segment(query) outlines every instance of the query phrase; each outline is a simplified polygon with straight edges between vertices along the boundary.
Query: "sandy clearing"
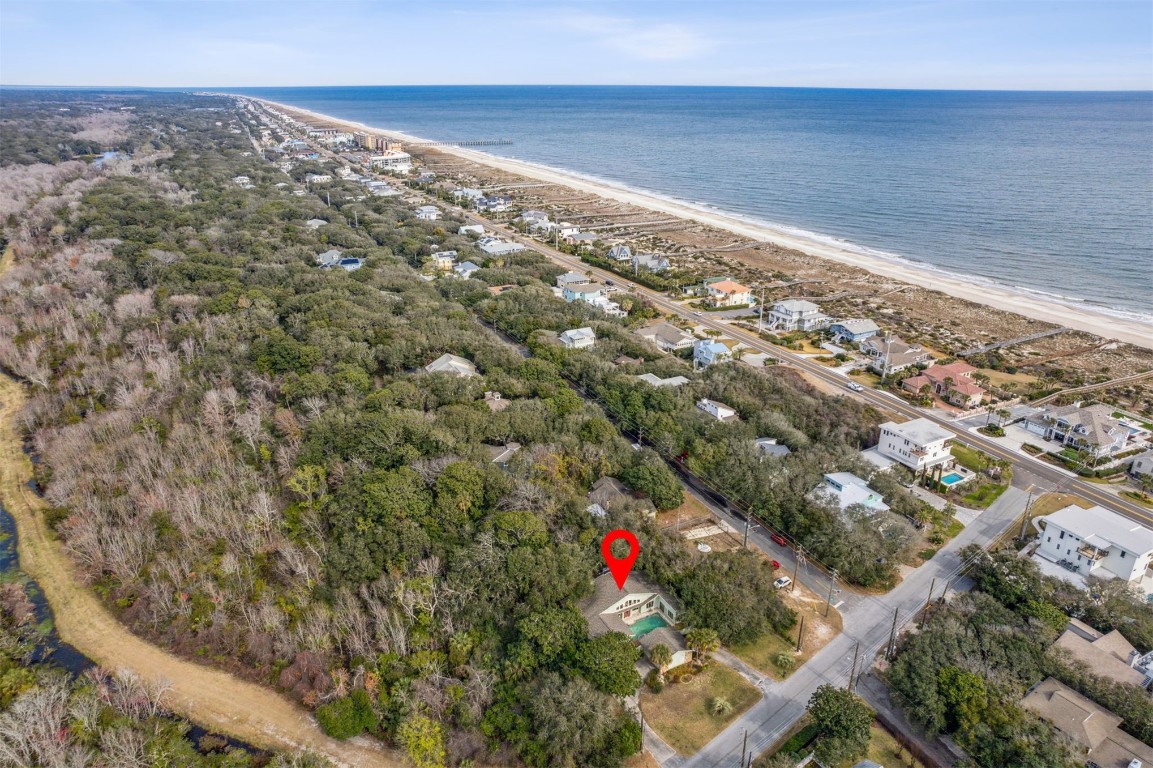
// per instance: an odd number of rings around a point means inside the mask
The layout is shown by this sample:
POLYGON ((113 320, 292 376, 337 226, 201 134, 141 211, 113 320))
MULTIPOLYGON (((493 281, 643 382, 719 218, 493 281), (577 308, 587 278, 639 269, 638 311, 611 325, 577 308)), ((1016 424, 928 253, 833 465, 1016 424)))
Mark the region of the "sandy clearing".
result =
MULTIPOLYGON (((769 242, 816 257, 854 266, 891 279, 945 293, 952 296, 1042 321, 1085 331, 1109 339, 1115 339, 1146 348, 1153 348, 1153 322, 1117 317, 1085 307, 1062 303, 988 283, 980 282, 912 263, 865 255, 830 243, 822 242, 718 212, 701 209, 672 200, 530 163, 453 146, 438 146, 437 151, 510 173, 588 193, 604 198, 703 224, 756 240, 769 242)), ((284 112, 306 115, 313 119, 353 130, 373 130, 413 144, 427 140, 397 131, 381 129, 276 102, 255 99, 284 112)))

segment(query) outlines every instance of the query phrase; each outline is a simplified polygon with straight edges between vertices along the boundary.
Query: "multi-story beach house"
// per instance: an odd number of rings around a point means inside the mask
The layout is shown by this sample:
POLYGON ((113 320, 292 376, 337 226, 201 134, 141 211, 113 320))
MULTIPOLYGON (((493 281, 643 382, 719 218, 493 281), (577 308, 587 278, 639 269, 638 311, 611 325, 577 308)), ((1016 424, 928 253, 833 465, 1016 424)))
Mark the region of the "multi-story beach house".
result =
POLYGON ((635 331, 637 336, 652 343, 659 349, 666 352, 673 352, 693 347, 694 338, 691 334, 666 322, 660 322, 635 331))
POLYGON ((816 487, 810 494, 810 498, 817 501, 826 501, 835 503, 842 512, 854 505, 860 505, 872 513, 889 510, 889 506, 885 503, 882 496, 868 486, 867 481, 850 472, 837 472, 824 474, 824 482, 816 487))
POLYGON ((1116 454, 1125 448, 1131 432, 1113 416, 1114 408, 1101 404, 1086 406, 1076 403, 1071 405, 1048 408, 1025 419, 1024 426, 1028 431, 1077 450, 1087 451, 1096 458, 1116 454))
POLYGON ((634 270, 642 268, 654 273, 660 273, 668 270, 671 266, 669 259, 661 254, 651 253, 639 253, 631 258, 631 264, 634 270))
POLYGON ((829 330, 835 341, 858 343, 879 333, 879 326, 873 320, 861 318, 835 321, 829 325, 829 330))
POLYGON ((934 365, 925 369, 918 374, 907 378, 901 382, 902 388, 912 393, 931 392, 950 404, 965 408, 972 408, 980 405, 987 392, 971 378, 977 369, 961 360, 947 365, 934 365))
POLYGON ((693 341, 693 359, 699 366, 704 367, 720 362, 731 359, 732 354, 728 347, 719 341, 708 339, 693 341))
POLYGON ((611 247, 607 254, 607 258, 618 262, 631 261, 632 257, 632 252, 628 245, 622 244, 616 244, 611 247))
POLYGON ((368 158, 368 165, 375 170, 407 174, 412 168, 411 155, 398 150, 387 150, 382 153, 368 158))
POLYGON ((1153 576, 1148 571, 1153 558, 1153 531, 1128 518, 1099 506, 1085 509, 1075 505, 1070 505, 1047 516, 1038 518, 1035 522, 1040 531, 1036 555, 1052 562, 1067 562, 1075 573, 1103 578, 1118 578, 1130 583, 1147 594, 1153 590, 1153 576))
POLYGON ((883 375, 888 375, 931 360, 931 355, 918 345, 912 345, 905 342, 899 337, 891 334, 884 337, 877 335, 867 338, 861 342, 858 349, 869 358, 869 368, 883 375))
POLYGON ((812 302, 800 299, 788 299, 775 303, 767 315, 766 322, 769 328, 779 331, 791 332, 796 331, 809 331, 824 328, 831 322, 831 318, 821 312, 819 306, 812 302))
POLYGON ((423 220, 438 220, 441 216, 441 212, 437 207, 430 205, 425 205, 415 209, 415 214, 418 219, 423 220))
POLYGON ((565 347, 571 349, 577 349, 586 348, 594 346, 596 338, 592 327, 582 327, 563 331, 558 337, 561 344, 565 347))
POLYGON ((925 418, 921 418, 902 423, 887 422, 880 425, 880 438, 877 448, 880 454, 904 465, 916 473, 953 461, 951 451, 946 442, 952 437, 952 433, 942 428, 925 418))
POLYGON ((516 242, 507 241, 494 237, 482 237, 476 243, 478 248, 487 254, 497 256, 524 251, 526 246, 516 242))
POLYGON ((705 289, 706 301, 715 307, 736 306, 748 306, 753 301, 748 287, 731 280, 724 280, 716 282, 706 283, 705 289))
POLYGON ((598 282, 586 282, 581 284, 572 284, 563 286, 563 297, 566 302, 580 301, 590 303, 594 300, 602 297, 604 286, 598 282))
POLYGON ((447 353, 425 366, 425 370, 430 373, 444 372, 461 377, 471 377, 479 375, 477 368, 472 362, 465 358, 447 353))
POLYGON ((736 410, 722 403, 707 398, 703 398, 696 403, 696 407, 719 421, 733 421, 739 418, 736 410))
POLYGON ((584 274, 575 272, 568 272, 561 275, 556 278, 556 286, 562 290, 571 287, 590 284, 591 278, 584 274))

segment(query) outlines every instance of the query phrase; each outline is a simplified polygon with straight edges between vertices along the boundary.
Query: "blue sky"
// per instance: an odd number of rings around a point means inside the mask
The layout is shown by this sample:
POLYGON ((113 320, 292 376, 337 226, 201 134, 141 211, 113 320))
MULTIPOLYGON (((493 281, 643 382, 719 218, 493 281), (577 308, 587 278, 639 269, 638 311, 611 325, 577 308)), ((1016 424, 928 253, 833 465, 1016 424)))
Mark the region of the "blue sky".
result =
POLYGON ((904 88, 1043 89, 1153 89, 1153 2, 1146 0, 1041 1, 981 0, 938 2, 872 1, 730 2, 726 0, 582 2, 451 0, 293 2, 289 0, 4 0, 0 5, 0 84, 214 86, 405 84, 684 84, 904 88))

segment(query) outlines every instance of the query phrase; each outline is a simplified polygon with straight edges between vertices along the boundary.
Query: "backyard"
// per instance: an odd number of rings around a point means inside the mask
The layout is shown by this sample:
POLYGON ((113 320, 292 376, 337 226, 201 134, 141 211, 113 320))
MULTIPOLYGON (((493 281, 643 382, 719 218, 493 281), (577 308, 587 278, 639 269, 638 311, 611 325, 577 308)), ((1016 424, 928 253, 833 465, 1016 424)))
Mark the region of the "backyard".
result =
POLYGON ((761 697, 760 692, 736 672, 720 663, 713 662, 709 667, 685 681, 667 684, 659 695, 644 688, 640 695, 640 703, 646 723, 653 728, 668 745, 684 756, 695 754, 761 697), (717 699, 724 699, 730 706, 724 714, 713 714, 713 706, 717 699))

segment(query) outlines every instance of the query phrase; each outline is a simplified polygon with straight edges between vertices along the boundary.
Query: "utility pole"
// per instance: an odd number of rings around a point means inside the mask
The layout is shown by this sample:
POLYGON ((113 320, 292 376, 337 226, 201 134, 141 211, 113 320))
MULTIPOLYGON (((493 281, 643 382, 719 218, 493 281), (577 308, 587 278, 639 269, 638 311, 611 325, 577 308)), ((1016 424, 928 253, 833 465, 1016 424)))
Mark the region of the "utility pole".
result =
POLYGON ((803 638, 805 622, 805 616, 802 612, 801 619, 796 646, 796 652, 800 653, 802 648, 803 642, 803 638))
POLYGON ((831 572, 831 576, 827 601, 824 615, 827 619, 831 606, 831 600, 833 595, 837 577, 837 570, 833 569, 831 572))
POLYGON ((897 624, 899 608, 895 608, 894 613, 890 636, 886 653, 886 659, 891 659, 894 651, 896 638, 897 624))
POLYGON ((1029 490, 1029 495, 1023 518, 1021 530, 1018 538, 1021 542, 1025 541, 1027 528, 1030 517, 1031 506, 1033 501, 1033 485, 1030 485, 1029 490))
POLYGON ((761 293, 761 298, 760 307, 758 315, 758 334, 763 333, 763 317, 765 309, 764 296, 765 298, 765 288, 762 284, 761 293))
POLYGON ((747 754, 747 748, 748 732, 745 728, 743 739, 742 749, 741 764, 742 765, 745 763, 747 754))
POLYGON ((921 619, 918 625, 918 629, 923 628, 931 602, 933 593, 935 589, 936 578, 934 577, 932 581, 928 596, 922 615, 921 619))
POLYGON ((796 558, 795 562, 792 582, 790 585, 790 592, 794 592, 796 586, 800 565, 803 558, 803 545, 798 545, 796 552, 796 558))
POLYGON ((856 675, 859 653, 860 641, 857 641, 854 649, 854 653, 848 686, 848 690, 852 692, 854 685, 854 679, 856 675))

